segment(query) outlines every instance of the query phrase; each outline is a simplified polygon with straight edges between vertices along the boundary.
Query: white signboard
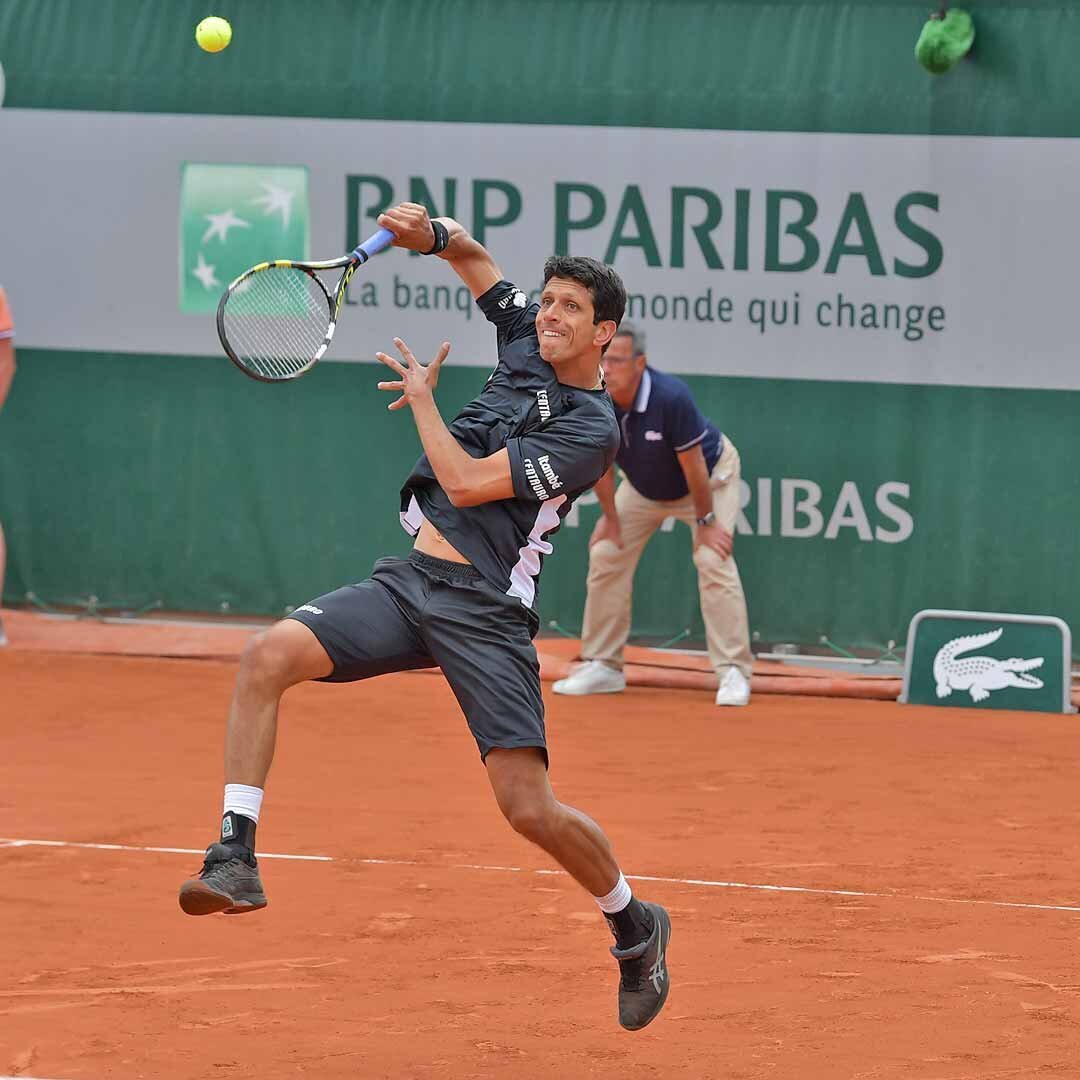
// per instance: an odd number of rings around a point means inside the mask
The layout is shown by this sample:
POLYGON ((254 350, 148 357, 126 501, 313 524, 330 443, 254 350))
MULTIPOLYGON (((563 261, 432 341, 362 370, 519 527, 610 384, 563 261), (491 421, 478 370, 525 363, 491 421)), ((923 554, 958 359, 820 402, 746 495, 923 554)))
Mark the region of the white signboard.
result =
MULTIPOLYGON (((0 111, 0 278, 11 298, 20 344, 45 348, 189 355, 219 353, 212 308, 237 259, 256 249, 267 259, 303 253, 279 248, 305 238, 312 259, 334 258, 376 227, 372 215, 385 201, 426 200, 481 235, 507 275, 527 290, 540 286, 544 258, 558 250, 612 261, 627 282, 631 317, 647 332, 650 357, 666 370, 688 373, 928 384, 1080 389, 1071 322, 1080 148, 1076 140, 768 133, 71 112, 17 109, 0 111)), ((490 366, 495 339, 446 263, 391 250, 357 273, 328 360, 368 359, 398 334, 424 354, 449 338, 453 362, 490 366)))

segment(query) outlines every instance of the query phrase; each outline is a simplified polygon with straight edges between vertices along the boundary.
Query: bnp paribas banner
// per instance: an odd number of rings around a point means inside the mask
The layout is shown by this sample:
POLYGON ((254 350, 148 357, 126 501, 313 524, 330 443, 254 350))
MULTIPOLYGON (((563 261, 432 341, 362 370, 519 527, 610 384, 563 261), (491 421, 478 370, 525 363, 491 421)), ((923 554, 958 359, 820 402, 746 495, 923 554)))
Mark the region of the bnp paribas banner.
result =
MULTIPOLYGON (((414 200, 460 220, 491 249, 507 275, 527 289, 539 287, 543 258, 554 252, 591 255, 615 264, 628 284, 630 316, 648 331, 650 356, 664 369, 690 373, 890 383, 1079 389, 1080 367, 1074 360, 1076 178, 1080 173, 1077 141, 423 123, 6 110, 0 112, 0 272, 19 314, 20 341, 29 346, 189 355, 218 352, 212 314, 223 286, 250 263, 278 257, 334 258, 376 228, 377 213, 393 201, 414 200)), ((398 334, 423 353, 448 337, 458 364, 491 365, 493 338, 450 269, 441 261, 390 250, 356 277, 328 360, 368 359, 398 334)))

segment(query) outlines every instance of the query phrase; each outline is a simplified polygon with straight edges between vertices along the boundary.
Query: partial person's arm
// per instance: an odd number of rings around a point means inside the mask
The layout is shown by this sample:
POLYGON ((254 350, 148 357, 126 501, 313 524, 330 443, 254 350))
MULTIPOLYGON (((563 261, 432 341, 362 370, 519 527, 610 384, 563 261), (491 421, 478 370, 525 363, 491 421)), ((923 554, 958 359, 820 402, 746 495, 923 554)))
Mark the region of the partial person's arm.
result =
MULTIPOLYGON (((697 443, 685 451, 677 452, 677 457, 687 483, 694 507, 696 518, 700 519, 713 512, 713 495, 710 477, 701 444, 697 443)), ((694 550, 703 544, 713 549, 724 560, 732 554, 733 536, 717 522, 709 526, 694 525, 694 550)))
MULTIPOLYGON (((437 253, 440 258, 448 262, 469 289, 474 299, 478 299, 502 279, 502 273, 492 257, 482 245, 473 238, 461 224, 451 218, 437 218, 436 220, 446 231, 448 238, 445 248, 437 253)), ((435 246, 439 236, 425 207, 415 203, 402 203, 379 216, 377 224, 394 232, 396 237, 394 245, 427 254, 435 246)))
POLYGON ((0 407, 1 409, 7 396, 14 377, 16 367, 14 343, 10 338, 0 339, 0 407))
POLYGON ((622 548, 621 526, 614 500, 615 487, 614 464, 603 475, 593 489, 598 499, 602 512, 591 534, 588 545, 590 548, 601 541, 609 540, 617 547, 622 548))
POLYGON ((437 407, 433 394, 442 364, 451 348, 445 341, 433 361, 427 365, 421 365, 402 340, 395 337, 395 343, 405 361, 404 365, 386 353, 376 352, 376 357, 399 376, 399 380, 378 382, 379 390, 401 391, 401 396, 387 407, 393 411, 409 404, 425 454, 441 487, 454 507, 466 507, 514 497, 514 490, 508 453, 505 448, 485 458, 472 458, 450 432, 437 407))

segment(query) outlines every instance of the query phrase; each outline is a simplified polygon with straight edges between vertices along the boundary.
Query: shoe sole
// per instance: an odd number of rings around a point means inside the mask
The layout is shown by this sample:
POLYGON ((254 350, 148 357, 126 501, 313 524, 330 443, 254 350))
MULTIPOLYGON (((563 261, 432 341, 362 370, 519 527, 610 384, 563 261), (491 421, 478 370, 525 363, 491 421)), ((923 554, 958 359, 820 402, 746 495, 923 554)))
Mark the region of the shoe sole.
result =
POLYGON ((210 888, 201 881, 195 880, 182 885, 179 894, 179 905, 186 914, 197 916, 219 913, 230 914, 242 914, 266 908, 268 902, 264 899, 260 902, 249 901, 235 902, 233 898, 210 888))

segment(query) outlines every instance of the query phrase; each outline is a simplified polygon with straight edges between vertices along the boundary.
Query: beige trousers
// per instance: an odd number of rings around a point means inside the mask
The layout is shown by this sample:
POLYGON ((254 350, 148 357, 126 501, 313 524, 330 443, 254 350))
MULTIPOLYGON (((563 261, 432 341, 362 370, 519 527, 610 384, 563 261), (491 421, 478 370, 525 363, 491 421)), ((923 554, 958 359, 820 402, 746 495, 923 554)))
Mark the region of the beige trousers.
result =
MULTIPOLYGON (((602 661, 621 670, 623 663, 623 650, 631 630, 632 580, 645 544, 666 518, 673 517, 693 527, 697 517, 691 495, 675 501, 656 501, 645 498, 624 477, 614 496, 624 545, 620 548, 606 540, 591 546, 582 642, 582 659, 602 661)), ((704 544, 692 553, 698 576, 700 602, 710 662, 722 678, 725 668, 735 666, 749 679, 752 666, 747 610, 743 589, 734 556, 723 559, 704 544)), ((712 472, 713 508, 718 523, 734 534, 740 496, 740 458, 736 448, 725 435, 724 448, 712 472)))

